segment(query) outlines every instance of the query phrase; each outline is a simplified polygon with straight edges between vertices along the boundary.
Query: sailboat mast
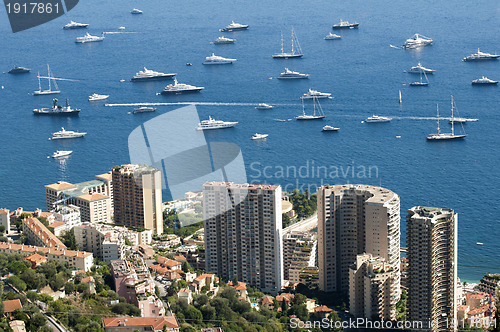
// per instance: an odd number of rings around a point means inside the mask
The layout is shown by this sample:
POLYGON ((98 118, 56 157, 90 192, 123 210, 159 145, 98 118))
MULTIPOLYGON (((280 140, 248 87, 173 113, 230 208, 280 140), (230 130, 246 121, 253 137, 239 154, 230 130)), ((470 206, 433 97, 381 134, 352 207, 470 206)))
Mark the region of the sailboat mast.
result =
POLYGON ((38 91, 41 91, 41 86, 40 75, 38 71, 38 76, 37 74, 39 88, 38 91))
POLYGON ((452 135, 454 135, 454 107, 453 96, 451 96, 451 119, 452 131, 452 135))
POLYGON ((305 116, 305 112, 304 99, 302 99, 303 113, 304 117, 305 116))
POLYGON ((291 51, 293 55, 294 53, 294 34, 293 27, 292 25, 291 34, 291 51))
POLYGON ((48 78, 49 76, 48 81, 49 87, 48 91, 51 91, 51 81, 50 77, 51 77, 50 73, 50 69, 48 64, 47 63, 48 74, 48 78))
POLYGON ((440 128, 439 113, 439 106, 437 103, 437 126, 438 136, 440 133, 440 128))
POLYGON ((281 53, 283 54, 284 53, 283 44, 283 33, 281 30, 281 53))

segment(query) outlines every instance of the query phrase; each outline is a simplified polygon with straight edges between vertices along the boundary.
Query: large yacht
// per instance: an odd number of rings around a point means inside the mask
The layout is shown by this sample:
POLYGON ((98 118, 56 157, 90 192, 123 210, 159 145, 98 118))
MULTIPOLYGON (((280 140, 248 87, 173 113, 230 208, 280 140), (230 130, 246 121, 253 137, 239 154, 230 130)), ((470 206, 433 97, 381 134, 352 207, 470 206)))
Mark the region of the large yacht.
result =
POLYGON ((484 76, 481 77, 483 78, 476 79, 472 81, 472 85, 495 85, 499 83, 499 81, 493 80, 488 78, 484 76))
MULTIPOLYGON (((446 140, 461 139, 465 138, 467 136, 464 132, 464 134, 455 134, 454 126, 455 122, 456 121, 451 121, 452 130, 451 133, 441 133, 440 128, 440 126, 439 107, 437 105, 437 133, 427 136, 427 140, 434 141, 446 140)), ((453 97, 452 95, 451 102, 451 119, 454 119, 454 102, 453 97)))
POLYGON ((140 71, 133 76, 131 80, 132 81, 144 81, 161 80, 170 79, 176 75, 176 73, 163 73, 148 69, 144 67, 144 70, 140 71))
POLYGON ((326 40, 332 40, 341 39, 342 37, 336 34, 334 34, 330 32, 330 33, 323 38, 326 40))
POLYGON ((88 33, 86 33, 86 35, 82 37, 77 37, 75 41, 77 43, 83 43, 94 42, 98 42, 103 41, 105 37, 103 36, 95 36, 91 35, 88 33))
POLYGON ((59 88, 58 88, 56 80, 51 72, 48 64, 47 63, 47 68, 48 72, 47 76, 40 76, 40 74, 37 75, 39 88, 38 90, 32 93, 36 96, 40 95, 59 94, 60 92, 59 88), (42 90, 41 82, 40 78, 48 79, 48 89, 44 90, 42 90), (55 88, 53 91, 52 87, 52 83, 53 84, 55 88))
POLYGON ((419 61, 417 65, 418 66, 413 66, 408 72, 408 73, 419 74, 424 73, 428 74, 432 74, 436 71, 435 70, 424 67, 419 61))
POLYGON ((72 154, 73 151, 67 150, 59 150, 55 152, 54 152, 51 157, 54 158, 61 158, 66 157, 72 154))
POLYGON ((339 23, 333 25, 332 28, 335 29, 349 29, 358 28, 359 24, 360 23, 354 22, 355 23, 350 23, 347 21, 343 21, 341 18, 339 22, 339 23))
POLYGON ((317 97, 313 97, 313 114, 306 114, 305 109, 304 101, 302 101, 303 109, 302 115, 297 116, 295 120, 317 120, 325 118, 325 115, 317 97))
POLYGON ((237 40, 235 39, 228 38, 226 37, 223 36, 219 37, 212 43, 217 44, 231 44, 235 42, 237 40))
POLYGON ((61 131, 56 132, 52 133, 52 135, 51 140, 60 139, 78 138, 83 137, 87 134, 86 132, 82 132, 70 131, 66 130, 63 128, 61 128, 61 131))
POLYGON ((100 95, 96 93, 95 93, 90 96, 89 96, 88 100, 91 101, 100 101, 105 100, 110 96, 108 95, 100 95))
POLYGON ((60 115, 69 116, 78 115, 80 111, 80 109, 73 109, 69 106, 67 98, 66 101, 66 106, 61 106, 57 104, 58 100, 59 99, 55 98, 53 100, 53 106, 49 109, 46 108, 36 109, 33 110, 33 113, 37 115, 60 115))
POLYGON ((228 122, 220 120, 216 120, 212 118, 211 119, 210 115, 208 120, 203 120, 200 122, 196 128, 196 130, 206 130, 217 129, 230 128, 235 126, 239 122, 228 122))
POLYGON ((285 72, 281 73, 279 77, 276 78, 280 79, 307 79, 310 75, 289 70, 288 68, 285 68, 285 72))
POLYGON ((236 61, 237 61, 237 59, 225 58, 220 56, 216 56, 213 52, 212 55, 208 57, 206 57, 204 62, 202 63, 205 65, 214 65, 227 64, 231 64, 236 61))
POLYGON ((376 115, 372 115, 372 116, 367 118, 365 121, 365 122, 370 123, 376 123, 389 122, 393 119, 389 117, 380 116, 376 115))
POLYGON ((76 21, 69 21, 71 22, 67 24, 62 28, 65 29, 76 29, 87 28, 89 24, 74 22, 76 21))
POLYGON ((291 31, 291 48, 290 52, 286 52, 284 51, 283 40, 283 33, 281 33, 281 49, 280 53, 273 54, 272 57, 278 59, 299 58, 303 56, 303 54, 297 37, 292 26, 291 31))
POLYGON ((419 34, 415 34, 415 35, 405 41, 403 48, 418 48, 424 46, 431 45, 434 41, 430 38, 419 34))
POLYGON ((204 89, 204 87, 199 87, 187 84, 182 83, 178 83, 177 79, 174 78, 174 83, 172 84, 167 85, 161 93, 162 94, 180 94, 185 93, 198 92, 204 89))
POLYGON ((303 94, 300 98, 301 99, 305 99, 322 98, 332 98, 331 95, 331 93, 325 93, 317 91, 318 90, 309 89, 307 93, 303 94))
POLYGON ((30 69, 28 68, 16 66, 14 68, 8 71, 9 74, 13 74, 28 73, 30 72, 30 69))
POLYGON ((470 55, 462 59, 462 61, 474 61, 493 60, 498 59, 500 56, 500 55, 481 52, 479 48, 478 47, 477 53, 473 54, 470 55))
POLYGON ((244 30, 248 29, 249 25, 239 24, 241 23, 235 23, 233 20, 231 24, 230 24, 224 28, 219 30, 219 31, 224 32, 229 32, 233 31, 244 30))

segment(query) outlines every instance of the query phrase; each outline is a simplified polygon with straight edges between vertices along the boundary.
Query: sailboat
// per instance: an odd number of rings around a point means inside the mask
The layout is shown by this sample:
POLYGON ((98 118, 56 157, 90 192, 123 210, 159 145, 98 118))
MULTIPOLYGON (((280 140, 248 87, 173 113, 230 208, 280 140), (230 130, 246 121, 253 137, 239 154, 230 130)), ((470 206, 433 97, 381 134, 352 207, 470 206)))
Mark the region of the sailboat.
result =
POLYGON ((47 63, 47 68, 48 72, 47 77, 40 76, 40 74, 37 75, 39 88, 38 91, 34 91, 34 95, 41 95, 58 94, 60 93, 59 89, 57 85, 56 81, 51 72, 48 64, 47 63), (41 83, 40 79, 42 78, 47 78, 48 80, 48 89, 46 90, 42 90, 41 83), (56 90, 52 90, 51 82, 52 80, 54 85, 55 89, 56 90))
POLYGON ((303 111, 302 115, 297 116, 295 120, 312 120, 321 119, 325 118, 325 115, 319 102, 318 98, 315 95, 313 98, 313 113, 312 115, 308 114, 305 113, 304 100, 302 100, 303 107, 303 111))
POLYGON ((426 73, 421 71, 420 74, 420 81, 414 82, 409 83, 410 86, 428 86, 429 84, 428 79, 426 73), (422 73, 425 77, 425 82, 422 81, 422 73))
MULTIPOLYGON (((427 140, 431 140, 434 141, 438 140, 442 140, 461 139, 466 137, 467 136, 464 132, 464 134, 455 134, 454 127, 454 122, 451 122, 452 129, 451 133, 441 133, 440 128, 439 108, 437 105, 437 132, 438 133, 427 136, 427 140)), ((454 118, 454 109, 455 105, 454 103, 453 96, 451 96, 451 118, 454 118)))
POLYGON ((273 54, 272 57, 275 58, 287 59, 290 58, 299 58, 303 56, 301 48, 299 42, 292 26, 291 33, 291 52, 284 52, 283 41, 283 33, 281 33, 281 52, 276 54, 273 54))
POLYGON ((399 90, 399 102, 401 105, 402 101, 402 97, 401 90, 399 90))

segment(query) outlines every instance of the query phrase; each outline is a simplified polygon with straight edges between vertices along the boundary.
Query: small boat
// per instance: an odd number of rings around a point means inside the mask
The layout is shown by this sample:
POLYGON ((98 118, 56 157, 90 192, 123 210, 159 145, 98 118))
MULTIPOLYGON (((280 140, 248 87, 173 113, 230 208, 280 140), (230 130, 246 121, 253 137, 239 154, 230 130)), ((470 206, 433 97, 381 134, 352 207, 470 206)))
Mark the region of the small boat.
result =
POLYGON ((61 139, 78 138, 83 137, 87 134, 86 132, 82 132, 70 131, 64 129, 62 126, 61 131, 60 131, 52 133, 51 138, 51 140, 61 139))
POLYGON ((153 112, 157 109, 152 107, 140 106, 142 107, 134 108, 133 112, 134 114, 138 113, 142 113, 153 112))
POLYGON ((399 102, 401 105, 402 101, 402 97, 401 90, 399 90, 399 102))
POLYGON ((418 62, 417 66, 413 66, 408 72, 408 73, 417 74, 424 73, 428 74, 432 74, 436 71, 435 70, 427 68, 423 66, 422 66, 420 62, 418 62))
POLYGON ((212 43, 217 44, 231 44, 235 42, 237 40, 235 39, 228 38, 226 37, 223 36, 219 37, 212 43))
POLYGON ((192 66, 192 63, 186 63, 186 66, 192 66))
POLYGON ((484 76, 481 77, 483 78, 476 79, 472 81, 472 85, 495 85, 499 83, 499 81, 496 81, 488 78, 484 76))
POLYGON ((259 103, 261 104, 257 104, 259 105, 255 107, 255 109, 260 110, 266 110, 273 109, 274 107, 274 106, 264 103, 259 103))
POLYGON ((354 22, 355 23, 350 23, 347 21, 343 21, 341 18, 339 22, 339 23, 333 25, 332 28, 335 29, 349 29, 358 28, 359 24, 360 23, 354 22))
POLYGON ((132 9, 130 13, 133 14, 141 14, 144 12, 136 8, 133 9, 132 9))
POLYGON ((119 28, 118 26, 118 30, 125 30, 125 27, 124 26, 120 26, 119 28))
POLYGON ((242 24, 238 23, 235 23, 233 20, 230 24, 224 28, 219 30, 221 32, 230 32, 235 31, 244 30, 248 29, 249 25, 242 24))
POLYGON ((91 101, 98 101, 105 100, 110 96, 108 95, 100 95, 96 93, 95 93, 90 96, 89 96, 88 100, 91 101))
POLYGON ((408 84, 411 86, 428 86, 429 84, 428 79, 425 72, 421 72, 420 75, 420 81, 412 82, 408 84), (422 81, 422 73, 424 74, 426 81, 422 81))
POLYGON ((341 39, 342 37, 336 34, 334 34, 330 32, 327 36, 324 37, 325 40, 332 40, 341 39))
POLYGON ((30 71, 30 69, 28 68, 15 66, 15 67, 7 72, 10 74, 14 74, 29 73, 30 71))
POLYGON ((478 47, 477 53, 469 55, 461 60, 465 62, 470 61, 478 61, 491 60, 495 60, 499 58, 500 56, 500 55, 487 53, 485 52, 481 52, 479 48, 478 47))
POLYGON ((76 21, 70 21, 70 23, 69 23, 64 26, 63 25, 63 29, 76 29, 87 28, 89 24, 74 22, 76 21))
POLYGON ((367 123, 380 123, 389 122, 393 119, 389 117, 380 116, 376 115, 373 115, 369 117, 364 121, 367 123))
POLYGON ((219 120, 212 119, 209 115, 209 119, 201 121, 195 129, 201 131, 204 130, 221 129, 234 127, 239 122, 231 122, 219 120))
POLYGON ((103 41, 105 37, 103 36, 95 36, 91 35, 88 33, 86 33, 86 35, 82 37, 77 37, 75 41, 77 43, 84 43, 95 42, 99 42, 103 41))
POLYGON ((38 73, 37 77, 38 79, 39 89, 33 93, 36 96, 40 95, 59 94, 60 92, 57 85, 56 81, 51 72, 48 64, 47 63, 48 76, 44 77, 42 76, 38 73), (42 90, 41 85, 41 83, 40 78, 44 78, 48 79, 48 89, 46 90, 42 90), (55 90, 52 90, 51 81, 54 86, 55 86, 55 90))
POLYGON ((341 128, 337 128, 329 125, 325 125, 322 129, 322 131, 337 131, 341 128))
POLYGON ((402 47, 404 48, 411 49, 417 48, 430 45, 434 42, 431 38, 418 34, 416 34, 410 38, 406 40, 402 47))
POLYGON ((300 98, 301 99, 305 99, 322 98, 326 98, 331 99, 331 93, 325 93, 317 91, 318 90, 309 89, 307 93, 303 94, 300 98))
POLYGON ((306 114, 305 111, 304 100, 302 100, 303 110, 303 111, 302 115, 297 116, 295 120, 316 120, 325 118, 325 114, 324 113, 317 97, 313 97, 313 114, 306 114))
MULTIPOLYGON (((455 134, 454 127, 454 122, 451 122, 452 128, 452 129, 451 133, 441 133, 440 129, 440 125, 439 108, 437 104, 437 132, 438 133, 427 136, 427 140, 432 141, 440 141, 445 140, 462 139, 464 138, 468 135, 464 134, 455 134)), ((455 104, 452 95, 451 100, 451 117, 453 120, 454 116, 454 112, 455 104)))
POLYGON ((268 134, 261 134, 255 133, 251 138, 252 140, 256 140, 265 139, 268 137, 268 134))
POLYGON ((476 245, 481 245, 481 246, 485 244, 481 242, 476 242, 476 245))
POLYGON ((206 57, 204 62, 202 63, 205 65, 216 65, 227 64, 231 64, 236 61, 237 61, 237 59, 225 58, 221 56, 216 56, 213 52, 212 55, 208 57, 206 57))
POLYGON ((73 151, 66 150, 68 151, 62 150, 58 150, 53 153, 51 157, 54 158, 61 158, 66 157, 72 154, 73 151))
POLYGON ((283 41, 283 33, 281 33, 281 52, 272 55, 273 58, 282 59, 295 58, 299 58, 303 56, 303 54, 297 37, 292 26, 291 31, 291 51, 289 52, 284 52, 283 41))
POLYGON ((281 79, 306 79, 311 75, 302 73, 292 71, 287 68, 284 69, 286 70, 282 73, 281 73, 279 77, 276 78, 281 79))

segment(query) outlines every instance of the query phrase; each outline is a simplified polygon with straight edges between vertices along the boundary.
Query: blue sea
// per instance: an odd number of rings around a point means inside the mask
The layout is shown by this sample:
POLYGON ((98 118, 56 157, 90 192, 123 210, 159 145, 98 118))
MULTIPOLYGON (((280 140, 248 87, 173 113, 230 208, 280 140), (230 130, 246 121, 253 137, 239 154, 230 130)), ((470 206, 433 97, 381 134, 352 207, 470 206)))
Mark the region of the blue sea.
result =
MULTIPOLYGON (((109 103, 182 102, 235 103, 231 105, 197 105, 200 117, 240 122, 235 128, 207 133, 207 140, 233 142, 241 147, 249 181, 281 184, 287 188, 343 183, 363 183, 387 187, 401 196, 403 228, 407 208, 418 205, 454 208, 459 214, 459 276, 465 281, 478 281, 485 272, 500 272, 498 201, 500 192, 498 144, 500 140, 499 115, 500 87, 472 87, 470 81, 483 75, 500 80, 500 62, 467 63, 460 60, 480 48, 486 52, 499 52, 500 2, 492 0, 473 2, 461 0, 453 1, 288 1, 280 0, 254 3, 250 1, 133 1, 129 0, 108 2, 83 0, 69 13, 44 25, 15 34, 11 33, 4 7, 0 8, 0 72, 6 72, 15 65, 30 67, 33 72, 25 75, 0 74, 0 207, 33 209, 45 206, 44 185, 60 180, 75 182, 89 180, 117 165, 129 162, 127 137, 133 129, 160 114, 173 110, 175 106, 161 106, 152 114, 131 114, 132 106, 106 107, 104 102, 90 103, 86 99, 93 93, 110 94, 109 103), (52 96, 33 96, 32 92, 38 88, 36 73, 45 74, 47 63, 56 77, 79 80, 75 82, 59 81, 61 103, 68 97, 71 105, 82 109, 79 118, 34 117, 31 109, 51 106, 52 96), (464 141, 428 143, 425 136, 436 131, 436 103, 444 116, 449 116, 451 94, 455 99, 460 116, 480 119, 463 126, 468 136, 464 141), (131 83, 129 79, 143 67, 176 74, 180 82, 206 87, 200 94, 174 96, 155 95, 169 82, 131 83), (300 96, 310 88, 333 93, 334 99, 320 102, 327 116, 324 120, 308 122, 288 121, 302 112, 300 96), (302 59, 275 60, 270 55, 280 50, 280 35, 283 30, 286 49, 292 24, 305 54, 302 59), (86 30, 61 30, 71 20, 89 23, 89 33, 114 32, 122 25, 127 33, 107 34, 104 42, 80 45, 73 41, 86 30), (429 87, 412 87, 407 84, 420 78, 404 72, 419 62, 437 72, 429 77, 429 87), (401 50, 389 45, 399 46, 416 32, 435 39, 434 45, 418 50, 401 50), (361 23, 359 29, 337 31, 342 40, 323 40, 340 18, 361 23), (50 134, 62 128, 89 132, 84 139, 49 141, 50 134), (212 53, 238 59, 232 66, 203 66, 201 62, 212 53), (283 81, 275 79, 286 68, 310 74, 309 80, 283 81), (251 25, 247 31, 228 33, 218 32, 232 20, 251 25), (56 150, 74 150, 73 155, 63 163, 46 158, 56 150), (391 123, 369 124, 361 122, 372 114, 394 117, 391 123), (214 45, 209 43, 222 35, 238 39, 234 45, 214 45), (263 102, 277 105, 272 111, 258 111, 248 104, 263 102), (322 133, 321 128, 327 124, 341 128, 337 133, 322 133), (249 140, 255 132, 270 134, 266 141, 249 140), (143 15, 130 15, 134 6, 144 11, 143 15), (294 177, 280 169, 303 171, 294 177), (403 104, 398 103, 398 90, 402 93, 403 104)), ((446 120, 440 124, 444 132, 451 129, 446 120)), ((312 103, 305 103, 306 111, 311 111, 312 103)))

